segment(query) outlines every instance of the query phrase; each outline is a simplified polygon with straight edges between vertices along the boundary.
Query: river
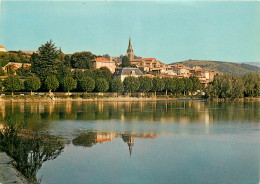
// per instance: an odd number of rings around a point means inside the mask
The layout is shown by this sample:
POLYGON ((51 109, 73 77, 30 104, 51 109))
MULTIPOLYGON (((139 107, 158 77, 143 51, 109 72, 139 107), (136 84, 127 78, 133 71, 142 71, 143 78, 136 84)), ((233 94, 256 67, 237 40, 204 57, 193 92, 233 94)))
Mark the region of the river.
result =
POLYGON ((259 184, 260 170, 260 103, 223 103, 196 101, 173 101, 139 102, 69 102, 0 102, 0 127, 4 124, 7 117, 11 115, 21 122, 27 122, 27 129, 51 135, 57 137, 63 141, 65 145, 63 152, 56 159, 45 161, 37 173, 37 178, 41 179, 43 184, 56 183, 135 183, 196 183, 201 184, 206 183, 217 184, 221 183, 240 184, 250 183, 259 184))

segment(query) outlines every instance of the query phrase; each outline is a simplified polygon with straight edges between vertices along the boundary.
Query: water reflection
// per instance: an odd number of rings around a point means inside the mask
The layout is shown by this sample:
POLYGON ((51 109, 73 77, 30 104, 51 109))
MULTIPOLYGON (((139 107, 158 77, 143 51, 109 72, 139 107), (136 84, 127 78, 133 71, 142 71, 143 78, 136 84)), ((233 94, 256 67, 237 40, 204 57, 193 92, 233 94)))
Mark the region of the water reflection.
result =
POLYGON ((54 160, 60 155, 64 148, 64 144, 55 137, 48 135, 39 135, 38 133, 25 130, 26 126, 26 122, 18 122, 15 116, 11 114, 6 116, 6 124, 0 126, 0 151, 6 152, 9 156, 13 158, 15 162, 14 163, 15 168, 21 172, 28 180, 31 183, 38 183, 41 181, 37 179, 36 175, 38 171, 42 166, 43 163, 49 160, 54 160))
POLYGON ((96 144, 99 143, 103 143, 108 141, 112 142, 115 139, 121 138, 128 146, 129 150, 130 157, 132 155, 133 145, 134 147, 135 138, 150 139, 154 139, 158 135, 149 133, 148 134, 134 133, 129 132, 131 133, 126 132, 122 133, 110 132, 100 132, 88 131, 90 132, 80 134, 79 136, 72 140, 73 145, 78 146, 91 147, 96 144))
POLYGON ((31 128, 40 130, 48 127, 48 122, 60 120, 109 120, 132 121, 148 121, 171 122, 177 122, 182 124, 198 122, 208 124, 215 122, 223 121, 227 122, 232 121, 249 121, 258 122, 260 118, 260 114, 258 112, 260 107, 259 103, 225 103, 203 102, 199 101, 169 102, 101 102, 84 102, 80 101, 76 102, 69 101, 63 102, 34 102, 30 103, 24 102, 6 102, 0 101, 0 121, 4 122, 6 114, 10 113, 14 114, 22 120, 27 119, 31 128))

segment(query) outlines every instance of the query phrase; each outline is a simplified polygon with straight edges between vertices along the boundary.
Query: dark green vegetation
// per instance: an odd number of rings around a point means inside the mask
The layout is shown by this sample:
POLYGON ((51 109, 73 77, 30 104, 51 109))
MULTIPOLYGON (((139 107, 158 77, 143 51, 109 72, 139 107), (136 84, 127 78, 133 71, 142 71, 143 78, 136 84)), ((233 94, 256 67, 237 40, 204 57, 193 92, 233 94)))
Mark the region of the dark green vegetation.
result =
POLYGON ((248 64, 242 63, 242 64, 230 62, 213 61, 197 60, 186 60, 188 61, 184 61, 175 63, 172 64, 182 64, 189 67, 200 66, 203 68, 215 70, 225 74, 229 74, 235 76, 239 76, 246 75, 253 72, 260 72, 260 68, 256 66, 253 66, 248 64))
POLYGON ((23 131, 22 128, 25 128, 26 124, 24 120, 22 123, 21 119, 14 115, 7 115, 5 119, 6 121, 5 127, 0 131, 0 151, 4 151, 11 157, 15 160, 14 165, 28 180, 31 183, 41 183, 36 177, 37 172, 41 167, 43 163, 49 160, 55 159, 63 151, 64 147, 63 143, 62 143, 55 138, 50 136, 39 135, 39 134, 33 132, 23 131))
POLYGON ((246 76, 240 76, 234 77, 230 75, 219 75, 215 76, 213 82, 207 87, 206 92, 206 97, 212 99, 216 99, 220 98, 224 99, 229 98, 234 99, 246 97, 255 97, 259 96, 260 92, 260 74, 258 73, 254 73, 246 76))

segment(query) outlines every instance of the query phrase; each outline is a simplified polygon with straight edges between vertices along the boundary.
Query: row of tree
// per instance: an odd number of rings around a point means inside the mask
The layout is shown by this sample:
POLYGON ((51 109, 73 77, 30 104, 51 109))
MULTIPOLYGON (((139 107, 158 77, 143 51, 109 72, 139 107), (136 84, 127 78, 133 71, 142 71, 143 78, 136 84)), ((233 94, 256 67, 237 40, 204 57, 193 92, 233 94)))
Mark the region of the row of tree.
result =
POLYGON ((45 81, 42 83, 39 77, 35 76, 31 76, 27 78, 24 82, 16 75, 10 75, 3 81, 3 85, 6 91, 11 91, 11 92, 24 90, 32 92, 40 89, 42 85, 50 92, 58 90, 60 91, 69 92, 72 90, 76 91, 91 92, 93 91, 98 92, 104 92, 108 91, 115 92, 130 92, 128 93, 137 92, 147 92, 151 91, 158 92, 165 91, 166 93, 171 92, 177 94, 181 93, 185 95, 191 92, 194 92, 202 87, 200 82, 197 77, 184 78, 180 79, 174 78, 162 78, 164 79, 156 78, 152 79, 148 77, 144 76, 137 77, 126 77, 123 82, 119 79, 113 79, 103 77, 99 77, 95 78, 90 77, 88 72, 75 72, 73 77, 64 77, 60 83, 55 75, 46 77, 45 81))
POLYGON ((247 97, 256 97, 260 95, 260 74, 258 73, 252 73, 245 76, 239 76, 235 77, 230 75, 224 74, 226 75, 216 75, 212 83, 208 85, 207 89, 206 90, 206 97, 209 98, 213 99, 220 98, 234 98, 232 99, 247 97))

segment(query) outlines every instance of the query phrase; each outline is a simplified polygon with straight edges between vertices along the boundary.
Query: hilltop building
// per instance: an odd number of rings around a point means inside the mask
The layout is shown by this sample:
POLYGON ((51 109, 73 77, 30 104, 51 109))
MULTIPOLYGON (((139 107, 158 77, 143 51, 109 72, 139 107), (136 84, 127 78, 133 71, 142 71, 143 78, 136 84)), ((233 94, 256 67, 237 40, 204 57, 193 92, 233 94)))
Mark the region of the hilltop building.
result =
POLYGON ((6 52, 6 48, 5 47, 0 45, 0 52, 6 52))
POLYGON ((131 38, 129 38, 129 43, 126 55, 129 59, 130 61, 134 60, 134 54, 131 42, 131 38))
POLYGON ((102 67, 106 67, 112 72, 110 73, 114 73, 116 68, 115 61, 114 61, 110 59, 110 60, 104 57, 100 57, 92 60, 94 68, 94 69, 98 69, 102 67))

